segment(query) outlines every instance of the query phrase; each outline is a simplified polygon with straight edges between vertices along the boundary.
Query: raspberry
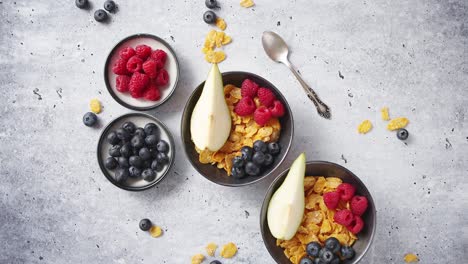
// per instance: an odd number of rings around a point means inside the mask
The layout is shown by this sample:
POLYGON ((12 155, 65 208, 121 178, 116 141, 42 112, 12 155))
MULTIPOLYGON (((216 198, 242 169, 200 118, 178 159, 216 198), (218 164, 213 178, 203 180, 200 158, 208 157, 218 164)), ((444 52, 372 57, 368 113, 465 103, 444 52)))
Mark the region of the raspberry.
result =
POLYGON ((158 74, 157 70, 156 61, 153 60, 153 59, 149 59, 143 63, 142 68, 144 72, 148 75, 148 77, 152 78, 156 78, 158 74))
POLYGON ((262 107, 257 108, 254 113, 254 120, 255 120, 257 124, 262 126, 266 124, 269 120, 271 118, 271 114, 268 108, 264 106, 260 106, 262 107))
POLYGON ((354 218, 354 217, 351 211, 347 209, 343 209, 336 212, 335 212, 334 216, 334 220, 335 222, 344 226, 346 226, 350 225, 354 218))
POLYGON ((350 224, 346 225, 346 227, 350 232, 354 234, 358 234, 363 228, 364 227, 364 223, 361 217, 356 215, 355 215, 350 224))
POLYGON ((147 75, 137 72, 135 72, 132 76, 129 83, 129 90, 131 94, 134 98, 142 97, 145 89, 149 82, 149 78, 147 75))
POLYGON ((362 196, 354 196, 351 200, 350 205, 351 211, 352 211, 354 215, 360 216, 363 215, 366 210, 368 206, 368 201, 366 197, 362 196))
POLYGON ((142 59, 136 56, 132 56, 128 61, 126 65, 127 70, 132 73, 137 72, 139 72, 142 68, 142 63, 143 63, 142 59))
POLYGON ((164 66, 165 63, 167 58, 167 53, 165 51, 158 49, 151 53, 151 58, 155 60, 155 61, 159 61, 162 62, 162 66, 164 66))
POLYGON ((151 47, 148 46, 143 44, 144 45, 140 45, 136 46, 135 50, 136 52, 136 56, 137 56, 143 60, 145 60, 150 56, 151 52, 151 47))
POLYGON ((120 92, 124 93, 129 91, 129 87, 130 77, 126 75, 120 75, 116 77, 116 89, 120 92))
POLYGON ((340 200, 340 195, 337 191, 333 191, 333 192, 324 193, 323 195, 323 199, 326 206, 330 209, 336 209, 340 200))
POLYGON ((341 200, 345 201, 349 201, 354 195, 355 191, 355 187, 352 185, 348 183, 341 183, 337 188, 337 190, 340 194, 341 198, 341 200))
POLYGON ((284 105, 279 100, 275 100, 273 103, 273 106, 269 107, 271 113, 273 117, 281 117, 283 116, 285 112, 284 105))
POLYGON ((253 113, 255 113, 254 112, 256 108, 255 104, 251 98, 247 97, 243 97, 236 105, 234 110, 237 115, 242 116, 247 116, 253 113))
POLYGON ((156 83, 158 86, 162 86, 166 85, 169 81, 169 76, 166 70, 165 69, 161 69, 158 74, 156 78, 156 83))
POLYGON ((265 106, 270 107, 276 99, 276 97, 271 90, 266 88, 260 87, 258 90, 257 95, 261 103, 265 106))
POLYGON ((135 55, 135 51, 134 49, 130 47, 127 47, 125 48, 119 52, 119 54, 120 58, 126 61, 128 61, 131 57, 135 55))
POLYGON ((126 61, 122 59, 118 59, 115 63, 112 68, 113 73, 117 74, 118 75, 124 75, 128 74, 128 71, 126 67, 126 61))
POLYGON ((254 98, 257 94, 258 88, 258 84, 257 84, 249 79, 245 79, 247 80, 244 80, 241 86, 241 93, 242 97, 249 97, 254 98))
POLYGON ((150 84, 146 90, 145 89, 144 95, 143 95, 145 99, 152 101, 158 101, 161 97, 160 92, 158 88, 154 83, 150 83, 150 84))

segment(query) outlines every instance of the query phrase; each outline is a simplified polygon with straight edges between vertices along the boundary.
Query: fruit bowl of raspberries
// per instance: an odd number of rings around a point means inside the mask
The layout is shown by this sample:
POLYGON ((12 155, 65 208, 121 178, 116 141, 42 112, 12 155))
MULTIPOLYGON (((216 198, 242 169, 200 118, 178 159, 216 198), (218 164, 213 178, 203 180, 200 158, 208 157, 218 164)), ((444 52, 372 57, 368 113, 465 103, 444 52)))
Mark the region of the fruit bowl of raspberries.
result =
POLYGON ((128 37, 121 41, 113 48, 108 57, 105 65, 104 76, 106 85, 109 92, 116 101, 125 107, 134 110, 143 111, 153 109, 162 104, 171 96, 175 89, 178 81, 179 71, 179 67, 176 55, 170 46, 163 40, 159 37, 147 34, 136 34, 128 37))

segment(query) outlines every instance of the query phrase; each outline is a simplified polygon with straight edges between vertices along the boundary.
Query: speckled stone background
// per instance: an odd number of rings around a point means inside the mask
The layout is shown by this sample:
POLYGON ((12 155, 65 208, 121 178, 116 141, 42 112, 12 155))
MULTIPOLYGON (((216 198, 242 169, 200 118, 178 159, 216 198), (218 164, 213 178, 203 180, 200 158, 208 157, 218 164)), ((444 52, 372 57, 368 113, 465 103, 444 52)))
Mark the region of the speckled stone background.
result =
MULTIPOLYGON (((182 109, 189 94, 205 78, 209 68, 200 51, 204 36, 210 28, 201 20, 205 7, 202 1, 129 1, 117 0, 119 10, 106 25, 93 21, 93 10, 102 6, 104 0, 92 0, 92 9, 87 11, 76 8, 73 1, 20 1, 0 0, 0 124, 0 263, 189 263, 190 256, 203 251, 205 244, 211 241, 222 244, 233 240, 240 248, 237 257, 222 263, 273 263, 263 244, 259 229, 259 212, 264 193, 273 178, 245 188, 230 188, 218 186, 198 175, 185 159, 181 145, 179 127, 182 109), (128 110, 117 104, 107 92, 103 78, 103 65, 110 49, 122 38, 138 32, 152 33, 167 40, 176 51, 181 64, 181 78, 175 94, 166 104, 151 113, 165 122, 176 137, 177 153, 174 169, 158 187, 141 193, 126 192, 111 185, 99 171, 95 150, 101 128, 91 129, 84 126, 81 120, 91 98, 98 97, 106 108, 99 117, 103 125, 128 110), (164 236, 156 240, 138 230, 138 221, 147 216, 165 229, 164 236)), ((259 0, 253 9, 242 9, 237 0, 221 0, 221 9, 217 12, 228 24, 226 32, 233 37, 233 43, 226 47, 227 60, 220 65, 221 71, 244 70, 260 74, 280 88, 288 100, 294 113, 296 132, 292 148, 282 169, 286 169, 299 152, 306 151, 308 159, 333 161, 345 166, 361 177, 372 193, 378 209, 377 233, 372 247, 361 263, 402 263, 404 254, 410 252, 418 254, 422 263, 458 263, 467 258, 468 234, 467 194, 468 184, 468 2, 463 0, 359 1, 275 1, 259 0), (333 109, 333 121, 320 119, 294 78, 283 65, 275 64, 266 57, 261 45, 261 33, 266 30, 273 30, 281 34, 291 47, 291 59, 302 75, 333 109), (392 117, 405 116, 409 118, 410 138, 406 144, 396 139, 395 134, 386 130, 378 112, 382 106, 388 106, 392 117), (374 129, 365 136, 356 133, 356 127, 363 119, 371 119, 374 129)))

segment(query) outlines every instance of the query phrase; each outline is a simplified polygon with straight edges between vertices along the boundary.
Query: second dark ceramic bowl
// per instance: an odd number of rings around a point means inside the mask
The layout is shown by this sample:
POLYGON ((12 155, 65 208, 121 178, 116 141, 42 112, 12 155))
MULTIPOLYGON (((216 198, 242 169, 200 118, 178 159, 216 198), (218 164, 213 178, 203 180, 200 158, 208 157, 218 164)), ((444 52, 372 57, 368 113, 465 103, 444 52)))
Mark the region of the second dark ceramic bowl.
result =
POLYGON ((187 158, 196 170, 207 179, 218 184, 228 186, 243 186, 257 182, 265 178, 274 172, 283 161, 290 148, 294 132, 294 127, 291 109, 283 96, 275 86, 260 76, 246 72, 226 72, 222 74, 224 85, 231 84, 241 88, 241 83, 246 79, 250 79, 257 83, 261 87, 269 88, 284 105, 285 109, 285 115, 280 118, 281 128, 281 134, 278 142, 281 147, 281 152, 275 158, 274 162, 269 169, 261 173, 261 175, 256 177, 250 176, 241 179, 237 179, 228 175, 224 170, 218 169, 215 165, 207 164, 203 164, 199 162, 199 155, 195 149, 195 145, 191 139, 190 125, 191 115, 194 108, 203 90, 204 82, 199 85, 194 91, 187 102, 183 112, 181 124, 181 136, 183 145, 187 158))
MULTIPOLYGON (((309 161, 306 165, 306 176, 313 176, 336 177, 342 179, 343 182, 350 183, 356 187, 356 194, 364 196, 368 199, 368 208, 362 217, 364 221, 365 225, 364 229, 357 235, 358 239, 353 246, 356 253, 354 259, 341 262, 344 264, 356 264, 361 260, 371 245, 375 233, 376 225, 376 211, 374 203, 370 193, 362 181, 357 176, 347 169, 337 164, 323 161, 309 161)), ((272 196, 283 182, 289 171, 289 169, 281 173, 271 184, 265 196, 261 210, 260 221, 260 227, 265 246, 277 264, 291 264, 291 262, 285 255, 283 249, 276 245, 276 238, 274 238, 270 231, 267 220, 267 210, 272 196)))

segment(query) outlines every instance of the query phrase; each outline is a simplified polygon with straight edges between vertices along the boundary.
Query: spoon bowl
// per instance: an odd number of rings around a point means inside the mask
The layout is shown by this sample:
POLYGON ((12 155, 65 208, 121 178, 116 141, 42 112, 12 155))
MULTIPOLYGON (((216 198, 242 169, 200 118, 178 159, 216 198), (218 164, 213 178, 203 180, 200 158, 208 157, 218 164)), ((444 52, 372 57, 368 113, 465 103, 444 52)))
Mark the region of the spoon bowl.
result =
POLYGON ((276 33, 269 31, 267 31, 263 33, 262 40, 262 44, 265 51, 270 58, 274 61, 278 62, 282 62, 287 61, 288 56, 289 52, 288 47, 284 40, 278 35, 276 33))

